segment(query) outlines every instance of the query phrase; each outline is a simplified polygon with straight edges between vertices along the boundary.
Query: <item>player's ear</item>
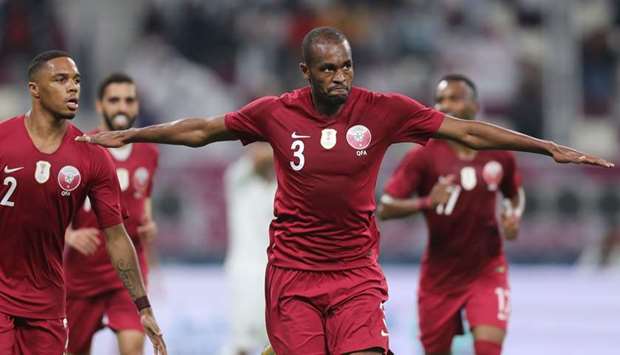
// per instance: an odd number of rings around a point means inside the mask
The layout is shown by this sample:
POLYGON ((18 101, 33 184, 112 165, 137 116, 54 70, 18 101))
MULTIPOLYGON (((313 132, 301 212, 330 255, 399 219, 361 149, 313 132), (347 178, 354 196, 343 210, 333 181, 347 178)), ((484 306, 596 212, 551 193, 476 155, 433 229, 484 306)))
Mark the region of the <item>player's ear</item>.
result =
POLYGON ((33 81, 29 81, 28 84, 28 88, 31 96, 36 99, 39 99, 40 97, 39 87, 37 83, 33 81))
POLYGON ((99 99, 97 99, 95 103, 95 108, 97 113, 100 114, 101 114, 103 110, 102 107, 102 101, 99 99))
POLYGON ((302 72, 303 76, 306 81, 310 81, 310 70, 306 63, 302 62, 300 62, 299 65, 299 67, 302 72))

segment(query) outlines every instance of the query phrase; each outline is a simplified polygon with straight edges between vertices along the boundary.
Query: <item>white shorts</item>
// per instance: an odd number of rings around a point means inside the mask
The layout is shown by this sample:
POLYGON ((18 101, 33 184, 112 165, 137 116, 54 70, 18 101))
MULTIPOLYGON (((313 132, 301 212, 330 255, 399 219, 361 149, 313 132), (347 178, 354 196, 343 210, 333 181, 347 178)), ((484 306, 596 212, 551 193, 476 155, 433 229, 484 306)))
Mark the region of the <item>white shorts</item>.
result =
POLYGON ((231 298, 231 345, 236 349, 240 349, 251 351, 258 349, 263 349, 269 342, 267 336, 265 322, 265 304, 264 277, 266 266, 261 264, 255 265, 248 263, 241 265, 227 265, 226 271, 231 298))

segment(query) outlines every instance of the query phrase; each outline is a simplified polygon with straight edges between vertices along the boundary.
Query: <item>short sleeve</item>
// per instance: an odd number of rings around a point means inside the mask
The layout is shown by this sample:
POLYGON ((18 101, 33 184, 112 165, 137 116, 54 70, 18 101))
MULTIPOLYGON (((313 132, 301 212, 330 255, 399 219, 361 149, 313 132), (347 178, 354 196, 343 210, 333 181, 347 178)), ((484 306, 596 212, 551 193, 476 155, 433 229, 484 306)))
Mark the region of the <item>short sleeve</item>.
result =
POLYGON ((270 96, 260 98, 248 104, 237 111, 229 113, 225 115, 225 124, 227 129, 237 134, 244 145, 257 141, 266 141, 265 134, 267 120, 270 118, 272 109, 278 97, 270 96))
POLYGON ((424 145, 440 127, 443 121, 444 114, 429 107, 423 105, 415 100, 400 94, 388 94, 386 97, 387 102, 383 103, 389 110, 389 115, 390 119, 394 120, 395 127, 392 139, 393 143, 404 142, 412 142, 424 145))
POLYGON ((521 185, 521 177, 518 171, 514 154, 510 153, 506 153, 506 158, 504 164, 504 170, 505 172, 500 187, 503 195, 508 198, 512 198, 517 194, 519 189, 521 185))
POLYGON ((107 153, 101 149, 97 149, 94 153, 91 161, 92 177, 88 194, 93 210, 97 218, 99 227, 103 229, 123 223, 123 219, 121 203, 121 191, 113 162, 107 153))
POLYGON ((421 182, 422 177, 425 170, 425 161, 424 156, 420 147, 414 147, 403 159, 393 174, 388 181, 384 189, 384 192, 394 198, 410 198, 418 188, 421 182))

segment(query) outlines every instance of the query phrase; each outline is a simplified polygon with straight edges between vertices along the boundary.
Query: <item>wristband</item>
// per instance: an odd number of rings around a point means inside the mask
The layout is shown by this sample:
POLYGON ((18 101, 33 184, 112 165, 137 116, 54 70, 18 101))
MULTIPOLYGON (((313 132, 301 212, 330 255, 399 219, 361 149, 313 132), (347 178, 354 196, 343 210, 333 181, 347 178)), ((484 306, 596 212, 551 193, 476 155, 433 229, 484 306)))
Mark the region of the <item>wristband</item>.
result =
POLYGON ((415 200, 414 205, 414 207, 418 210, 424 210, 431 209, 432 207, 432 202, 430 196, 425 196, 427 197, 421 197, 415 200))
POLYGON ((151 307, 149 300, 147 296, 143 296, 134 300, 134 304, 135 304, 139 312, 144 309, 147 308, 151 307))

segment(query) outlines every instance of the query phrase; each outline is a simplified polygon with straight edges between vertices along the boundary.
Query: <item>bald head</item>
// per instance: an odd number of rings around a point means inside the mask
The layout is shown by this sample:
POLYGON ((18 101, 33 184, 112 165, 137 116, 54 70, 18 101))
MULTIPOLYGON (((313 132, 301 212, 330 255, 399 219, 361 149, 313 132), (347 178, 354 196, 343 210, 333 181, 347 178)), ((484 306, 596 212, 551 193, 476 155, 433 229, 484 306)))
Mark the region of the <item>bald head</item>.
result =
POLYGON ((313 63, 316 54, 315 49, 316 45, 331 44, 341 44, 346 41, 346 46, 350 48, 348 40, 344 34, 335 28, 329 27, 318 27, 308 32, 305 36, 302 43, 302 58, 304 62, 309 65, 313 63))

